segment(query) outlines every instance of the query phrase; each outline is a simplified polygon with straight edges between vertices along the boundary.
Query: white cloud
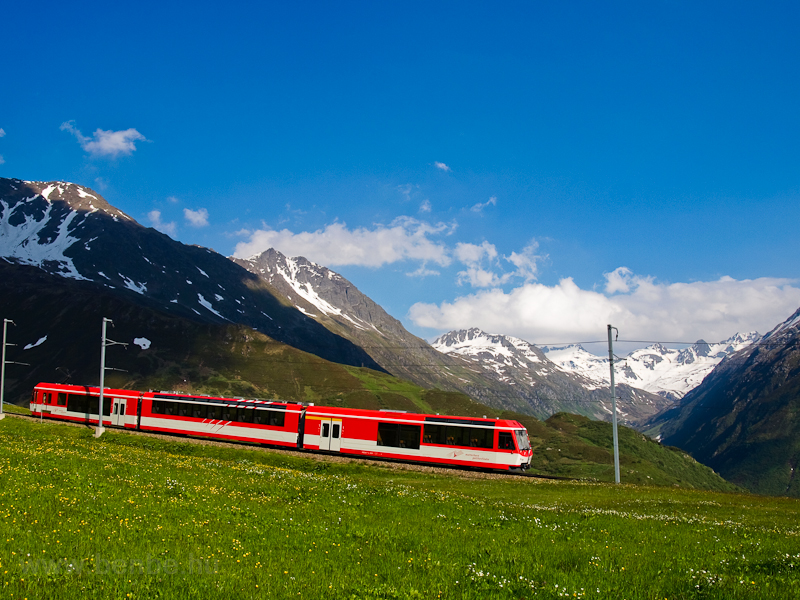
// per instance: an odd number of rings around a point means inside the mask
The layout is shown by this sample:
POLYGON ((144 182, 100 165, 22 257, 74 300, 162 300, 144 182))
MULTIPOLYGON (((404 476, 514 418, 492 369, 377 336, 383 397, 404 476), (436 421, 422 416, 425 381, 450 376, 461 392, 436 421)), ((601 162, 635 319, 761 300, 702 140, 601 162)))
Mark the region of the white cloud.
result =
POLYGON ((60 129, 74 135, 84 150, 94 157, 108 157, 115 158, 120 155, 129 155, 136 150, 135 141, 147 141, 145 137, 133 128, 125 130, 115 131, 98 129, 94 132, 92 137, 85 136, 73 125, 74 121, 69 121, 61 124, 60 129))
POLYGON ((478 203, 472 206, 470 210, 474 212, 481 212, 485 208, 491 205, 495 207, 497 200, 496 196, 492 196, 487 202, 483 203, 478 203))
POLYGON ((622 268, 606 275, 606 293, 579 288, 570 277, 553 286, 529 282, 508 292, 498 289, 484 290, 440 305, 417 303, 408 312, 415 325, 442 331, 472 327, 478 327, 489 332, 513 335, 532 342, 546 343, 604 339, 607 323, 619 328, 621 338, 631 340, 693 341, 702 338, 708 341, 724 340, 737 332, 757 331, 764 333, 784 320, 800 306, 800 288, 794 286, 795 280, 772 278, 741 280, 723 277, 716 281, 671 284, 655 282, 654 278, 635 276, 628 269, 622 268))
POLYGON ((471 266, 464 270, 457 273, 457 284, 460 285, 467 283, 473 287, 479 287, 483 288, 500 286, 506 283, 512 278, 513 274, 507 273, 500 275, 477 266, 471 266))
POLYGON ((102 191, 107 190, 108 186, 107 182, 101 177, 96 177, 94 181, 95 181, 95 185, 102 191))
POLYGON ((161 217, 161 212, 157 210, 151 210, 147 216, 152 226, 156 229, 174 238, 176 235, 176 226, 175 222, 162 222, 161 217))
POLYGON ((538 268, 538 262, 543 258, 536 254, 539 245, 533 241, 518 253, 513 251, 510 256, 503 256, 504 260, 512 264, 516 269, 511 272, 503 272, 496 247, 490 243, 485 241, 481 244, 457 243, 453 251, 454 257, 468 267, 457 273, 457 283, 461 285, 466 283, 474 287, 495 287, 504 285, 517 276, 528 282, 536 279, 538 268))
POLYGON ((432 206, 431 202, 427 199, 420 204, 419 212, 422 213, 430 213, 432 210, 432 206))
POLYGON ((268 229, 254 231, 248 241, 237 244, 234 255, 241 258, 246 258, 262 252, 271 247, 289 256, 302 256, 326 266, 354 265, 375 267, 406 260, 429 262, 444 266, 450 265, 451 259, 446 245, 430 238, 437 235, 452 233, 456 225, 442 223, 432 224, 409 217, 399 217, 389 225, 376 224, 372 229, 364 228, 350 229, 343 223, 333 223, 318 231, 295 233, 286 229, 279 231, 268 229))
POLYGON ((5 137, 6 133, 3 128, 0 128, 0 138, 5 137))
POLYGON ((405 273, 408 277, 423 277, 436 275, 440 275, 439 271, 428 269, 424 262, 418 269, 412 272, 405 273))
POLYGON ((489 260, 493 260, 497 258, 498 254, 494 245, 485 241, 479 245, 468 243, 457 243, 454 250, 454 254, 457 260, 468 265, 474 265, 480 262, 485 258, 489 260))
POLYGON ((536 254, 538 247, 538 243, 534 240, 519 253, 512 251, 511 255, 504 258, 513 264, 516 268, 514 275, 523 279, 527 282, 535 280, 538 274, 538 263, 545 257, 536 254))
POLYGON ((180 202, 180 201, 177 197, 173 196, 168 196, 167 199, 170 203, 176 204, 180 202))
POLYGON ((0 164, 4 164, 5 162, 5 161, 1 154, 0 157, 0 164))
POLYGON ((449 166, 442 162, 435 161, 437 162, 434 162, 435 167, 446 172, 451 172, 452 170, 449 166))
POLYGON ((184 207, 183 213, 188 224, 193 227, 203 227, 209 225, 208 217, 209 217, 207 209, 201 208, 195 211, 184 207))

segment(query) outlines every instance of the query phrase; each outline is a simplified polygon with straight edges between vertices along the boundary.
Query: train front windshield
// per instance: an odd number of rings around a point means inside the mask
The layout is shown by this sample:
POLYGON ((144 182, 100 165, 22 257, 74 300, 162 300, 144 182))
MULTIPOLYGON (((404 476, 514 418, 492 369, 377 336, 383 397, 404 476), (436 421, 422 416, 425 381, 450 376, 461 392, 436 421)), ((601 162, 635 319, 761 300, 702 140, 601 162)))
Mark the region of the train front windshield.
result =
POLYGON ((514 430, 516 438, 518 449, 521 451, 530 450, 530 444, 527 432, 526 430, 514 430))

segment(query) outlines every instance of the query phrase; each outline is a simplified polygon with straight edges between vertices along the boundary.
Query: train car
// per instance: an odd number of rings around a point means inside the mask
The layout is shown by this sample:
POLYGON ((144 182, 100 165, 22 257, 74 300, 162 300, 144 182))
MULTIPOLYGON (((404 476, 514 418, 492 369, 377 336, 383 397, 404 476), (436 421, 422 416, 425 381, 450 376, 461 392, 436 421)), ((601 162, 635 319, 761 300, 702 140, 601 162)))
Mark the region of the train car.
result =
POLYGON ((300 447, 299 435, 303 413, 303 405, 297 403, 277 402, 258 400, 232 399, 159 392, 149 392, 142 395, 140 429, 144 431, 150 431, 215 438, 236 441, 257 443, 296 448, 300 447))
MULTIPOLYGON (((31 413, 38 417, 45 417, 97 425, 99 420, 98 414, 99 402, 99 388, 95 387, 45 383, 41 383, 33 389, 30 405, 31 413)), ((104 401, 102 425, 136 429, 138 425, 137 415, 139 400, 143 394, 136 391, 105 388, 104 393, 104 401)))
POLYGON ((453 465, 505 470, 523 470, 529 468, 532 454, 526 429, 518 421, 496 419, 457 417, 406 413, 398 411, 379 411, 311 406, 306 409, 303 436, 303 447, 312 450, 392 459, 430 464, 453 465))
MULTIPOLYGON (((326 452, 431 464, 472 467, 501 470, 523 470, 529 468, 532 454, 526 430, 519 422, 510 420, 415 414, 401 412, 306 406, 299 403, 212 397, 168 392, 142 392, 105 388, 102 426, 263 444, 326 452)), ((30 407, 34 416, 98 425, 99 387, 40 383, 33 390, 30 407)))

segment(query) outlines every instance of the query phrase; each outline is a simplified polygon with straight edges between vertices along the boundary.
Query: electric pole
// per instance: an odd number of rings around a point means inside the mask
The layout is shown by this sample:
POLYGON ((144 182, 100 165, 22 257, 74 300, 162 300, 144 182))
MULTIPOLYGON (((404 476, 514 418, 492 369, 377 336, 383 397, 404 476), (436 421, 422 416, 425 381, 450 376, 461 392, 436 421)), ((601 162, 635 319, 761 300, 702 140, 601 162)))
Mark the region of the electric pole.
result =
POLYGON ((2 355, 0 358, 0 421, 5 417, 3 406, 4 398, 4 388, 5 366, 7 364, 16 364, 30 366, 28 363, 24 363, 6 360, 6 347, 17 345, 15 344, 8 344, 6 340, 7 338, 7 326, 9 323, 16 326, 16 325, 12 320, 3 318, 2 355))
MULTIPOLYGON (((121 345, 126 346, 129 344, 108 340, 106 336, 107 326, 108 322, 113 325, 113 321, 103 316, 102 323, 101 346, 100 379, 100 387, 98 417, 98 426, 93 437, 98 438, 104 433, 103 420, 104 392, 104 384, 105 372, 107 368, 105 365, 105 350, 107 346, 116 345, 121 345)), ((110 369, 113 370, 121 370, 119 369, 110 369)))
POLYGON ((619 450, 618 443, 617 409, 616 404, 615 379, 615 373, 613 347, 612 334, 612 329, 616 331, 616 336, 618 339, 618 329, 607 324, 608 334, 609 355, 610 375, 610 383, 613 415, 612 416, 613 438, 614 461, 615 475, 615 483, 620 484, 619 450))

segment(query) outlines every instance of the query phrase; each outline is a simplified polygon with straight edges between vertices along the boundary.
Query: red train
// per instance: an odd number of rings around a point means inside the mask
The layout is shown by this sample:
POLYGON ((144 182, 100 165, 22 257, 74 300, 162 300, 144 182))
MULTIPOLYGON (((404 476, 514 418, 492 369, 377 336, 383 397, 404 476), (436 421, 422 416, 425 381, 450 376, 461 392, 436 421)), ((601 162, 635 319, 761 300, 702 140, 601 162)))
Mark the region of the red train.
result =
MULTIPOLYGON (((394 411, 352 409, 316 406, 290 402, 222 398, 166 392, 143 392, 105 388, 104 393, 103 426, 203 437, 325 452, 393 459, 412 462, 506 470, 523 470, 529 468, 532 454, 526 430, 518 421, 509 420, 416 414, 394 411)), ((34 389, 29 407, 34 415, 96 425, 98 421, 99 387, 40 383, 34 389)))

